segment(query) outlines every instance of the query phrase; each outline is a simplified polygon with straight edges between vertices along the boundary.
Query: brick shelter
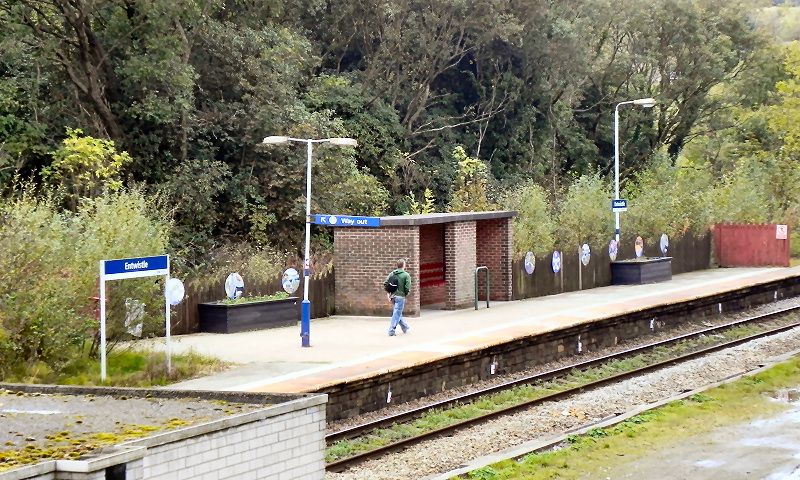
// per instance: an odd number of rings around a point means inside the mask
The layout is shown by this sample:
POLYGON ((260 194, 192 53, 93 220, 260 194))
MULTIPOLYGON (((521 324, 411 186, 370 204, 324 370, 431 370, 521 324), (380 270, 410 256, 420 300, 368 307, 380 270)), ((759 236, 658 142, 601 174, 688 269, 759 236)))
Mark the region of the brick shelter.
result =
MULTIPOLYGON (((383 289, 383 282, 397 260, 404 257, 408 261, 407 270, 412 279, 412 290, 407 300, 405 313, 411 316, 418 315, 421 307, 456 309, 473 307, 475 298, 475 266, 488 266, 491 275, 490 300, 512 300, 512 220, 516 213, 512 211, 492 211, 430 214, 382 217, 380 228, 334 227, 334 264, 336 273, 335 302, 337 314, 352 315, 390 315, 391 309, 383 289)), ((481 297, 485 287, 482 272, 479 286, 481 297)))

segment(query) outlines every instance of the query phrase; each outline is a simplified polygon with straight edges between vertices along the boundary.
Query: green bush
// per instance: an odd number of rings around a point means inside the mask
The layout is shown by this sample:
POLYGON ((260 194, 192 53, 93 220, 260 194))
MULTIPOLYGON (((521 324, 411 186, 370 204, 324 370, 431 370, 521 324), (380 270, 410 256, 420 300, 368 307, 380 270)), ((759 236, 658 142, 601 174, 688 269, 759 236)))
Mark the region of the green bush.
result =
MULTIPOLYGON (((94 312, 100 259, 161 254, 166 250, 169 224, 153 215, 153 207, 138 190, 107 194, 81 202, 77 212, 61 212, 53 200, 35 198, 25 191, 13 198, 0 201, 0 346, 0 375, 4 376, 25 364, 41 363, 57 372, 84 354, 86 341, 94 339, 98 327, 94 312)), ((125 299, 134 299, 145 304, 145 331, 163 328, 163 298, 160 287, 151 279, 136 279, 108 283, 107 315, 109 338, 113 341, 125 335, 125 299)))
POLYGON ((231 243, 220 246, 214 250, 205 258, 205 262, 196 264, 191 272, 186 272, 187 277, 192 278, 187 282, 192 286, 198 288, 217 288, 220 295, 224 295, 223 285, 228 275, 232 272, 238 272, 245 279, 245 288, 249 291, 251 285, 264 284, 269 284, 281 274, 287 256, 269 247, 259 247, 244 243, 231 243))
POLYGON ((770 176, 760 163, 747 160, 740 160, 732 171, 725 174, 714 190, 712 198, 713 217, 715 222, 764 223, 770 221, 773 201, 769 193, 770 176))
POLYGON ((712 219, 711 194, 713 187, 713 178, 707 165, 696 165, 683 157, 674 166, 669 159, 663 156, 656 156, 652 164, 637 175, 625 190, 624 196, 629 199, 629 207, 627 212, 621 214, 622 231, 647 238, 659 238, 664 232, 673 239, 690 232, 698 234, 706 231, 712 219))
POLYGON ((453 186, 453 192, 447 210, 451 212, 486 211, 493 210, 495 207, 489 199, 487 194, 491 177, 487 165, 480 159, 468 156, 462 146, 458 146, 453 149, 452 155, 457 165, 457 176, 453 186))
POLYGON ((541 186, 532 181, 528 181, 509 190, 501 199, 502 208, 518 211, 518 215, 513 222, 513 231, 514 253, 516 257, 523 256, 528 250, 537 255, 542 255, 551 251, 555 244, 555 226, 547 194, 541 186))
POLYGON ((585 243, 592 245, 602 245, 608 242, 614 234, 613 219, 610 208, 611 200, 611 183, 595 174, 581 176, 571 184, 561 205, 559 205, 557 219, 557 244, 566 250, 585 243))

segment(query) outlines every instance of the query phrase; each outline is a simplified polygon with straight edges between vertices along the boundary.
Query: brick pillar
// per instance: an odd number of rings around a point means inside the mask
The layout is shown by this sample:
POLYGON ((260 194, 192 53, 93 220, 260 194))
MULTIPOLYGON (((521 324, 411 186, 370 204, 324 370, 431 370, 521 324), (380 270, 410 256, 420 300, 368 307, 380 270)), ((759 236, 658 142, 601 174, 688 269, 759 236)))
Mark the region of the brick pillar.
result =
POLYGON ((445 263, 446 293, 446 309, 452 309, 467 308, 474 305, 474 271, 476 264, 476 221, 471 221, 447 223, 445 227, 445 263))
MULTIPOLYGON (((499 218, 501 219, 481 220, 477 221, 476 234, 476 257, 477 265, 484 265, 489 267, 491 278, 490 296, 491 300, 512 300, 512 223, 509 218, 499 218)), ((480 293, 485 287, 484 274, 481 273, 480 293)))
POLYGON ((411 277, 412 288, 405 305, 404 314, 410 316, 418 315, 420 308, 419 283, 419 261, 420 255, 419 226, 399 226, 395 227, 363 228, 353 227, 334 228, 334 265, 336 274, 335 291, 336 313, 344 315, 368 315, 391 316, 391 306, 387 300, 383 285, 385 278, 395 267, 395 262, 400 258, 406 258, 408 262, 407 270, 411 277))

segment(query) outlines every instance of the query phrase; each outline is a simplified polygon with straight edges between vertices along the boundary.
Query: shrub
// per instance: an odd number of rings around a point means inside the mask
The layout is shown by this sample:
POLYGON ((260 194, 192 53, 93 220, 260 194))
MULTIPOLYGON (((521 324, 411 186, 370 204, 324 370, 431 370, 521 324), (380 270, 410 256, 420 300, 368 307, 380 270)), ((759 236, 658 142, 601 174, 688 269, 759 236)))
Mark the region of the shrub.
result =
POLYGON ((581 176, 570 185, 563 202, 559 207, 557 227, 557 242, 563 249, 570 249, 584 243, 592 245, 603 245, 611 238, 614 232, 613 219, 610 208, 611 200, 611 184, 596 174, 581 176))
POLYGON ((555 225, 545 190, 539 185, 532 181, 528 181, 508 191, 501 199, 502 207, 509 210, 516 210, 518 215, 513 222, 513 238, 515 255, 519 257, 530 251, 537 255, 541 255, 549 252, 553 249, 555 242, 555 225))
POLYGON ((652 164, 646 169, 637 174, 626 190, 625 195, 629 200, 629 210, 622 214, 622 230, 635 235, 640 235, 647 238, 658 238, 663 232, 672 238, 677 238, 689 232, 700 234, 706 231, 711 221, 710 195, 713 185, 713 178, 707 165, 698 165, 685 158, 679 159, 675 166, 665 156, 656 156, 652 164))
POLYGON ((271 284, 281 273, 287 256, 269 247, 259 247, 244 243, 229 243, 221 246, 212 251, 204 263, 197 264, 194 272, 187 274, 192 276, 191 284, 198 288, 218 288, 221 295, 224 291, 223 286, 226 278, 232 272, 238 272, 244 278, 246 291, 250 291, 247 285, 262 284, 271 284))
MULTIPOLYGON (((107 194, 81 203, 77 212, 61 213, 53 200, 37 199, 26 192, 0 202, 0 319, 0 373, 4 376, 23 363, 41 363, 54 370, 60 370, 83 354, 86 340, 93 339, 98 327, 94 314, 94 302, 91 298, 97 295, 99 260, 113 258, 162 254, 166 248, 168 225, 153 215, 152 206, 138 190, 107 194)), ((145 324, 160 328, 162 323, 163 302, 160 288, 152 280, 141 279, 113 282, 108 285, 107 317, 110 337, 113 342, 124 334, 125 300, 131 297, 145 304, 145 324)))

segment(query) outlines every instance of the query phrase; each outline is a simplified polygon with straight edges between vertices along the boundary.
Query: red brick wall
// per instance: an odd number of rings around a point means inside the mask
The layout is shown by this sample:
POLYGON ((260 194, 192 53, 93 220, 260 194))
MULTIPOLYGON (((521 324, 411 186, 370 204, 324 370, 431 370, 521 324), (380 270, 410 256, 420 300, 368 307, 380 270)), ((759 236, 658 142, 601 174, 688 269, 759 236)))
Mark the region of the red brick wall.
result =
POLYGON ((465 221, 463 222, 454 222, 445 224, 445 273, 447 297, 446 302, 446 308, 451 309, 467 308, 474 305, 474 271, 476 264, 476 221, 465 221))
MULTIPOLYGON (((443 263, 445 262, 444 244, 444 224, 434 224, 420 226, 420 265, 443 263)), ((444 304, 446 297, 446 284, 440 284, 440 285, 420 287, 420 305, 444 304)))
MULTIPOLYGON (((489 267, 491 283, 490 300, 511 300, 512 290, 512 260, 511 256, 512 248, 512 224, 509 219, 481 220, 477 221, 476 232, 476 261, 478 266, 484 265, 489 267)), ((479 297, 485 300, 485 272, 480 272, 479 297)))
POLYGON ((419 226, 403 226, 401 227, 359 228, 351 227, 334 229, 334 243, 336 280, 335 285, 336 313, 344 315, 391 315, 391 307, 386 298, 383 283, 388 273, 394 269, 397 259, 406 258, 408 262, 407 270, 412 280, 412 290, 407 299, 404 313, 408 315, 418 315, 420 303, 419 296, 419 263, 420 249, 419 226))

